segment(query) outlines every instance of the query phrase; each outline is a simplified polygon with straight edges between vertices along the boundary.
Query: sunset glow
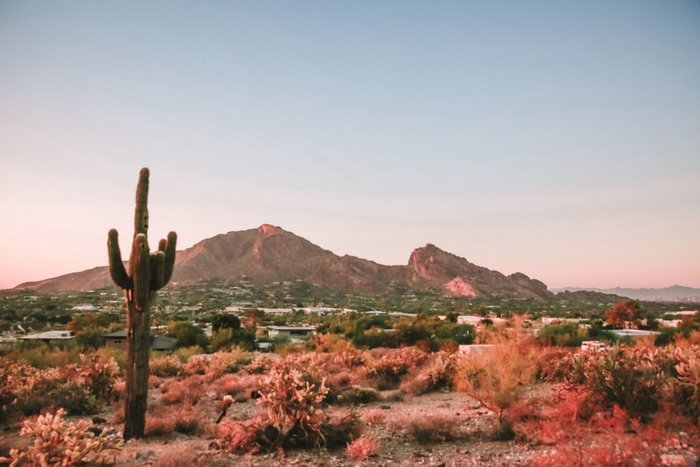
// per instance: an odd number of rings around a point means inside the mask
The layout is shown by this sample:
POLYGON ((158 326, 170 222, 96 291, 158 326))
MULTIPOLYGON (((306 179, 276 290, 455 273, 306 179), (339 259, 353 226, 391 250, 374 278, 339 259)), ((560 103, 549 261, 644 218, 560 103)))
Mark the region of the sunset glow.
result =
POLYGON ((700 286, 700 2, 542 2, 87 2, 3 1, 0 12, 0 289, 107 264, 107 230, 131 231, 135 177, 141 167, 151 168, 150 229, 156 239, 175 229, 180 249, 220 233, 254 228, 264 223, 278 225, 338 254, 349 254, 387 264, 406 264, 413 249, 429 242, 480 265, 509 274, 520 271, 553 287, 631 287, 700 286))

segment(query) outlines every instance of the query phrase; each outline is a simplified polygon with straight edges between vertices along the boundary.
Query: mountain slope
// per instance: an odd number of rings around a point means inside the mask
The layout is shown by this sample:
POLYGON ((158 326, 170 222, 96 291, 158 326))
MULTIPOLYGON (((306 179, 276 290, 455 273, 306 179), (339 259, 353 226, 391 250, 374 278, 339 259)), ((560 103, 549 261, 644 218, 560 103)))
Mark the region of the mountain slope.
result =
MULTIPOLYGON (((300 280, 318 284, 333 290, 366 293, 381 293, 398 284, 418 290, 441 290, 444 294, 466 296, 508 296, 528 298, 547 298, 552 296, 544 284, 519 273, 508 276, 470 263, 465 259, 444 251, 430 244, 413 251, 406 266, 388 266, 364 259, 346 255, 341 257, 279 227, 265 224, 258 228, 218 235, 204 240, 177 254, 173 283, 191 283, 214 278, 237 280, 244 278, 257 283, 300 280)), ((96 289, 113 285, 106 266, 41 281, 22 284, 16 287, 48 291, 96 289)))

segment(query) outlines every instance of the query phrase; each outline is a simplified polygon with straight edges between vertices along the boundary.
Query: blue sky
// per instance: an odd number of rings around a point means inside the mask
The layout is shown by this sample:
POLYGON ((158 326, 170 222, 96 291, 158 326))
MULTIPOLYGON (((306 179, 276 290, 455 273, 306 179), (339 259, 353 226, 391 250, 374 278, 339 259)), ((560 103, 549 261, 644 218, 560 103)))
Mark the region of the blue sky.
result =
POLYGON ((134 186, 140 166, 151 167, 151 236, 177 230, 182 248, 219 233, 273 222, 339 254, 351 254, 390 264, 404 264, 413 248, 430 242, 481 265, 507 273, 521 271, 552 286, 665 286, 677 283, 700 287, 700 136, 700 3, 695 1, 541 2, 89 2, 9 1, 0 1, 0 213, 0 288, 104 264, 106 233, 111 226, 130 236, 134 186))

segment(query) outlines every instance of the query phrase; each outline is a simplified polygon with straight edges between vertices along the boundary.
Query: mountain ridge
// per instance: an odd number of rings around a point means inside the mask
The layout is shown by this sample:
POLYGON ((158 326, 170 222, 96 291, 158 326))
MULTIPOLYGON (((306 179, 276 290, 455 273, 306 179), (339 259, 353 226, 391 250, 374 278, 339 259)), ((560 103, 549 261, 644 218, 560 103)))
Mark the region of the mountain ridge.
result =
MULTIPOLYGON (((385 265, 369 260, 349 255, 340 256, 278 226, 264 224, 257 228, 220 234, 201 240, 192 246, 177 253, 172 284, 187 284, 215 278, 235 280, 247 279, 259 284, 290 280, 302 280, 321 285, 333 290, 364 293, 381 293, 398 284, 417 290, 438 290, 447 295, 475 297, 502 296, 528 298, 549 298, 553 296, 545 284, 522 273, 507 275, 471 263, 464 258, 445 251, 430 243, 413 250, 406 265, 385 265)), ((104 266, 42 280, 20 284, 14 289, 29 289, 44 291, 90 290, 112 286, 108 268, 104 266)))
POLYGON ((624 287, 604 288, 567 287, 551 289, 554 293, 567 291, 571 292, 582 291, 589 291, 616 295, 626 297, 637 300, 660 301, 672 301, 685 300, 700 301, 700 288, 696 288, 678 285, 668 286, 670 287, 656 288, 628 288, 624 287))

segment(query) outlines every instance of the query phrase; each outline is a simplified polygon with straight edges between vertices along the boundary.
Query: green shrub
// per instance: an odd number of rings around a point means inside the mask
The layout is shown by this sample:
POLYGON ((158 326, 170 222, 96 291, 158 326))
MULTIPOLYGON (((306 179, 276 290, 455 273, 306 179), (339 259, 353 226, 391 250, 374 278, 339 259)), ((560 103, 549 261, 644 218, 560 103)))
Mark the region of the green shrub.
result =
POLYGON ((670 382, 671 395, 674 403, 697 423, 700 422, 700 346, 692 346, 687 348, 680 348, 675 350, 674 356, 677 363, 673 368, 674 376, 670 382))
POLYGON ((26 416, 39 414, 43 410, 47 408, 64 408, 69 415, 89 415, 99 412, 99 405, 97 399, 92 395, 87 387, 73 383, 62 383, 57 381, 47 380, 42 380, 32 387, 31 390, 19 394, 16 403, 19 410, 26 416))
POLYGON ((657 353, 645 348, 630 348, 617 346, 604 352, 590 352, 573 355, 567 381, 573 384, 581 384, 594 396, 600 397, 602 401, 610 405, 616 404, 635 416, 650 414, 657 410, 662 388, 667 382, 668 374, 664 369, 664 363, 657 353))
POLYGON ((551 345, 570 347, 576 347, 580 346, 582 341, 586 338, 586 330, 579 327, 577 323, 564 323, 545 326, 540 330, 537 336, 538 343, 553 346, 551 345))
POLYGON ((150 374, 160 377, 170 377, 178 375, 182 369, 182 364, 176 355, 157 355, 151 357, 149 364, 150 374))

